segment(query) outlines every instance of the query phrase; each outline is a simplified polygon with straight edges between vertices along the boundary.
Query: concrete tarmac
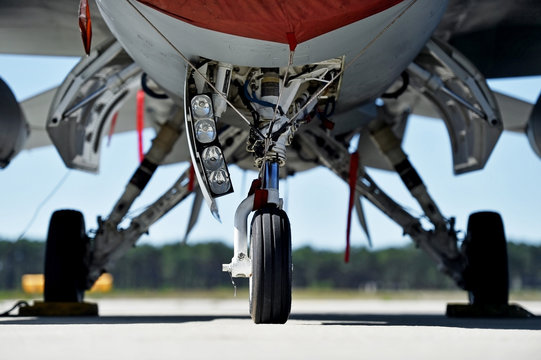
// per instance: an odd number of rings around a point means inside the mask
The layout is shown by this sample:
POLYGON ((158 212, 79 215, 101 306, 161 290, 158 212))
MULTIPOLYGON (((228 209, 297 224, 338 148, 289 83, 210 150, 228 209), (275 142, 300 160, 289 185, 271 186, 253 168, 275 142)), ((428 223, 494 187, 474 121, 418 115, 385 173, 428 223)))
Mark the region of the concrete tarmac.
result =
MULTIPOLYGON (((200 299, 99 299, 100 317, 61 318, 7 317, 0 318, 0 359, 120 359, 125 360, 148 359, 373 359, 491 359, 541 359, 541 319, 451 319, 444 316, 446 302, 438 300, 294 300, 291 318, 285 325, 254 325, 249 317, 247 299, 218 300, 200 299)), ((520 302, 531 312, 541 315, 541 302, 520 302)), ((8 309, 15 301, 1 301, 0 310, 8 309)))

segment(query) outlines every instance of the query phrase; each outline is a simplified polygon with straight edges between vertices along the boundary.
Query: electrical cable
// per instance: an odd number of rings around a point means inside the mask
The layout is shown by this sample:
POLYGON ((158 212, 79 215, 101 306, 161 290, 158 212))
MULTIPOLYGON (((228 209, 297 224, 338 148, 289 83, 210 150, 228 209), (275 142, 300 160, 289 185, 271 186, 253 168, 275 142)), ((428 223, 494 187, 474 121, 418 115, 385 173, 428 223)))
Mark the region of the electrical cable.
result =
POLYGON ((238 91, 238 95, 240 98, 245 107, 249 110, 252 115, 254 123, 256 127, 259 125, 259 121, 260 117, 259 115, 248 98, 245 93, 243 84, 241 84, 239 80, 235 79, 232 84, 237 87, 238 91))
MULTIPOLYGON (((243 92, 245 97, 251 102, 255 103, 264 107, 269 107, 275 109, 277 105, 263 100, 258 99, 254 91, 252 91, 252 95, 250 95, 248 90, 249 86, 249 80, 247 80, 244 85, 243 88, 243 92)), ((283 115, 283 111, 280 106, 280 111, 283 115)))
POLYGON ((145 93, 151 97, 157 99, 168 99, 169 97, 167 94, 163 93, 157 93, 149 87, 147 81, 148 81, 148 77, 147 73, 143 73, 141 77, 141 86, 145 93))
POLYGON ((32 217, 23 231, 17 239, 16 241, 18 241, 22 239, 26 234, 26 233, 33 224, 43 206, 51 199, 60 188, 67 179, 71 172, 72 171, 68 171, 60 180, 57 184, 52 190, 37 207, 32 217))
POLYGON ((391 99, 396 99, 406 91, 409 85, 409 75, 406 71, 401 74, 402 82, 401 87, 392 92, 382 94, 380 98, 391 99))
POLYGON ((29 306, 28 302, 24 301, 25 300, 20 300, 13 306, 8 310, 0 314, 0 317, 4 317, 11 316, 10 313, 16 309, 22 307, 24 307, 29 306))

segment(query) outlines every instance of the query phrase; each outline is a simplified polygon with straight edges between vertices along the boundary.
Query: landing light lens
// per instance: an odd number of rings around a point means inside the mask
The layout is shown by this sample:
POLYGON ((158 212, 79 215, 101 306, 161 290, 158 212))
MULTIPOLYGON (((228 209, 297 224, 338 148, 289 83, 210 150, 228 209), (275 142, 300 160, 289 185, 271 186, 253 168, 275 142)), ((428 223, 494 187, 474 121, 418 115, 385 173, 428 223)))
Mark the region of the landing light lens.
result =
POLYGON ((191 116, 186 119, 191 119, 191 124, 190 138, 192 149, 197 152, 196 158, 198 165, 198 169, 203 171, 204 178, 199 180, 204 181, 204 185, 212 197, 216 197, 231 193, 233 189, 223 152, 219 144, 216 122, 214 115, 212 100, 208 95, 200 95, 193 96, 187 110, 191 110, 191 116))
POLYGON ((211 146, 203 150, 202 156, 203 164, 206 170, 213 171, 218 170, 222 166, 223 162, 223 156, 221 150, 216 146, 211 146))
POLYGON ((212 171, 208 177, 210 187, 213 192, 218 195, 226 193, 230 189, 231 185, 229 177, 226 171, 222 169, 216 171, 212 171))
POLYGON ((216 130, 214 121, 210 119, 205 119, 195 122, 195 135, 198 141, 205 144, 214 141, 216 137, 216 130))
POLYGON ((212 109, 210 99, 208 96, 204 95, 198 95, 193 98, 191 102, 192 110, 194 114, 197 118, 210 117, 211 115, 212 109))

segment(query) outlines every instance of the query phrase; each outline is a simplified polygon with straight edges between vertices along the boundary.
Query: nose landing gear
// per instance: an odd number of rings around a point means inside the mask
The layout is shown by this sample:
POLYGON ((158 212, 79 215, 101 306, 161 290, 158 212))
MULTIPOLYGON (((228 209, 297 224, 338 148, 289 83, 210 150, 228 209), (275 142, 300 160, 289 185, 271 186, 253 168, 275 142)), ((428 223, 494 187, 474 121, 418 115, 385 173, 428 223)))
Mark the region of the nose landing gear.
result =
POLYGON ((262 179, 255 181, 250 195, 240 205, 235 215, 235 228, 234 255, 230 264, 223 265, 223 271, 230 272, 232 277, 250 277, 250 312, 254 323, 267 323, 282 324, 286 322, 289 316, 291 305, 292 271, 291 248, 291 232, 290 223, 286 213, 281 208, 281 200, 278 195, 279 179, 279 162, 267 159, 263 164, 262 179), (250 251, 247 257, 247 232, 246 219, 252 210, 257 210, 253 217, 250 228, 250 251))

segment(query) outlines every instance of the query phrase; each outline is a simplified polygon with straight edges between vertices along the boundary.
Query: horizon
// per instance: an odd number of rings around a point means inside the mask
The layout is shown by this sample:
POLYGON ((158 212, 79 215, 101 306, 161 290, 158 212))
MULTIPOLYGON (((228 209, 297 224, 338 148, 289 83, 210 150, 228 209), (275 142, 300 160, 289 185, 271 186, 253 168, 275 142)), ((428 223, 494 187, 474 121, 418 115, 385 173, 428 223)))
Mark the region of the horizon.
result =
MULTIPOLYGON (((541 202, 541 190, 538 183, 541 178, 541 160, 533 153, 524 134, 503 133, 484 170, 458 176, 453 176, 449 139, 443 121, 413 116, 408 123, 404 143, 405 150, 445 217, 457 216, 457 229, 465 230, 469 212, 481 209, 501 211, 508 238, 531 244, 541 244, 541 224, 538 220, 540 213, 537 204, 541 202)), ((3 191, 0 207, 0 237, 16 239, 23 231, 39 206, 66 174, 68 178, 56 194, 43 205, 29 229, 26 238, 45 238, 51 213, 58 208, 73 208, 82 210, 89 230, 95 228, 98 214, 106 217, 138 164, 136 134, 132 132, 113 136, 111 146, 103 146, 100 175, 93 175, 67 169, 52 146, 23 151, 5 170, 0 171, 0 181, 3 191)), ((339 250, 344 249, 348 192, 348 186, 322 167, 293 176, 280 184, 292 226, 293 246, 297 248, 309 244, 318 248, 339 250)), ((0 55, 0 75, 13 90, 18 100, 25 99, 59 84, 78 59, 8 55, 0 55)), ((224 224, 217 223, 206 208, 202 209, 199 220, 190 237, 190 242, 199 242, 210 237, 219 237, 229 244, 233 242, 233 211, 243 198, 253 174, 232 166, 230 170, 236 192, 218 201, 224 224)), ((150 236, 144 235, 138 243, 169 243, 183 238, 191 207, 192 197, 179 205, 150 229, 150 236)), ((401 236, 402 230, 365 200, 363 202, 375 249, 412 244, 409 238, 401 236)), ((146 205, 172 184, 188 164, 175 164, 160 167, 140 199, 134 203, 133 210, 146 205)), ((494 80, 489 82, 492 88, 534 103, 541 89, 541 77, 494 80)), ((414 213, 419 213, 419 208, 395 173, 369 169, 369 173, 381 187, 406 208, 412 208, 414 213)), ((366 245, 367 241, 358 222, 354 219, 352 229, 352 246, 366 245)), ((148 149, 154 131, 144 130, 145 149, 148 149)))

